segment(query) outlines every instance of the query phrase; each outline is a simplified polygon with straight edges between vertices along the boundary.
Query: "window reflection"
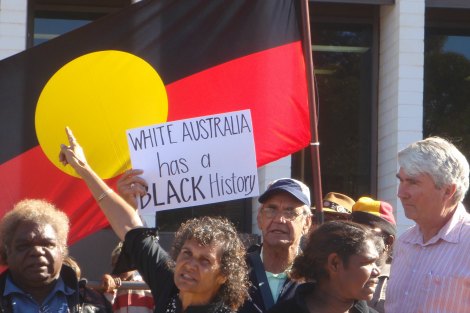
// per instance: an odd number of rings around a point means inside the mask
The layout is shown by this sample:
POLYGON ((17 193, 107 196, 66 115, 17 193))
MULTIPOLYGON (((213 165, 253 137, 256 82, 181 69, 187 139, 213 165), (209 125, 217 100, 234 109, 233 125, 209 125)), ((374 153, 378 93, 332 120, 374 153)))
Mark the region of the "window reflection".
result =
MULTIPOLYGON (((425 35, 424 82, 423 131, 423 137, 436 135, 450 139, 466 156, 470 160, 470 117, 470 28, 457 29, 441 27, 427 27, 425 35)), ((470 208, 469 195, 464 200, 466 207, 470 208)), ((452 19, 452 15, 448 15, 448 19, 452 19)))
POLYGON ((446 36, 446 38, 445 42, 443 46, 443 51, 447 53, 455 53, 460 55, 464 57, 469 60, 470 60, 470 37, 468 36, 464 36, 448 35, 450 36, 446 36))
POLYGON ((39 17, 34 19, 34 28, 33 45, 35 46, 42 43, 66 33, 89 23, 92 19, 73 19, 51 18, 41 18, 39 17))

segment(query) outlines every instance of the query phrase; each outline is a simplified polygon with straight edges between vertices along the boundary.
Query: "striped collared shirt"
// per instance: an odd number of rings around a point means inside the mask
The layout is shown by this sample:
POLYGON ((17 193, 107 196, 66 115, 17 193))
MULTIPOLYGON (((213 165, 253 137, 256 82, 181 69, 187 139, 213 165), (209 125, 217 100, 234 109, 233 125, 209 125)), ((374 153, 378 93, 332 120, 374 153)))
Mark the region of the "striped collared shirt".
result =
POLYGON ((447 223, 436 235, 427 242, 423 244, 423 237, 417 225, 405 232, 398 240, 394 248, 394 258, 392 264, 390 276, 386 293, 385 309, 387 313, 459 313, 470 312, 470 214, 466 212, 463 205, 459 204, 451 219, 447 223))

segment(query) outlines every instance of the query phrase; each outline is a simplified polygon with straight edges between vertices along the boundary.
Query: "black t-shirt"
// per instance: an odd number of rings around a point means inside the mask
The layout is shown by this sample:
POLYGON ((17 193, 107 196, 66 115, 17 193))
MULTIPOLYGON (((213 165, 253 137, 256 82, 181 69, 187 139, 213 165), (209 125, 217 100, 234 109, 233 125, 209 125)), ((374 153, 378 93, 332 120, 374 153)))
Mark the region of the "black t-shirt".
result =
MULTIPOLYGON (((308 295, 312 293, 317 284, 314 283, 305 283, 298 286, 295 293, 294 297, 290 299, 280 303, 278 303, 271 308, 267 313, 311 313, 308 309, 307 305, 305 300, 308 295)), ((366 301, 357 301, 349 311, 351 313, 379 313, 371 308, 367 306, 366 301)))

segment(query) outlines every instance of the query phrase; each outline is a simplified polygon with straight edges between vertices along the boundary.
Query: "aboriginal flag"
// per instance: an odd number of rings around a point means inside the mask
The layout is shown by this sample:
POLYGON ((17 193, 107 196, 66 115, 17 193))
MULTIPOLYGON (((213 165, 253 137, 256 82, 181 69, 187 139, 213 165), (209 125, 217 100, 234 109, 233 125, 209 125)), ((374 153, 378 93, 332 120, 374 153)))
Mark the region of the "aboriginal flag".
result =
POLYGON ((72 223, 70 244, 108 224, 84 184, 70 169, 62 167, 58 162, 59 144, 66 143, 64 127, 69 125, 86 152, 89 161, 98 174, 112 184, 120 173, 130 167, 125 130, 169 121, 247 109, 251 109, 258 167, 299 150, 307 145, 310 139, 306 77, 300 37, 300 5, 294 0, 192 0, 188 1, 166 0, 143 0, 111 15, 107 16, 69 33, 1 61, 0 68, 0 217, 22 198, 41 198, 51 201, 68 214, 72 223))

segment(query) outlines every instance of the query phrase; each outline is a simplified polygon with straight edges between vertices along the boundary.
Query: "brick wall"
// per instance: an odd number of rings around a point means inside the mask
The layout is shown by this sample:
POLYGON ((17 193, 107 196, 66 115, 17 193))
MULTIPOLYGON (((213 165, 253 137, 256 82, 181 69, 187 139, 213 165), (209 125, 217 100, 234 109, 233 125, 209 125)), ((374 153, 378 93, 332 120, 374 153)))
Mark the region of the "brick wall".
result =
POLYGON ((425 0, 396 0, 395 5, 381 6, 380 39, 379 93, 378 122, 379 131, 378 138, 378 198, 391 203, 395 207, 399 234, 415 223, 404 216, 403 209, 397 195, 398 182, 395 176, 398 170, 397 159, 397 152, 412 142, 422 138, 424 41, 425 0))
POLYGON ((27 0, 0 0, 0 60, 22 51, 26 48, 26 37, 27 5, 27 0))

